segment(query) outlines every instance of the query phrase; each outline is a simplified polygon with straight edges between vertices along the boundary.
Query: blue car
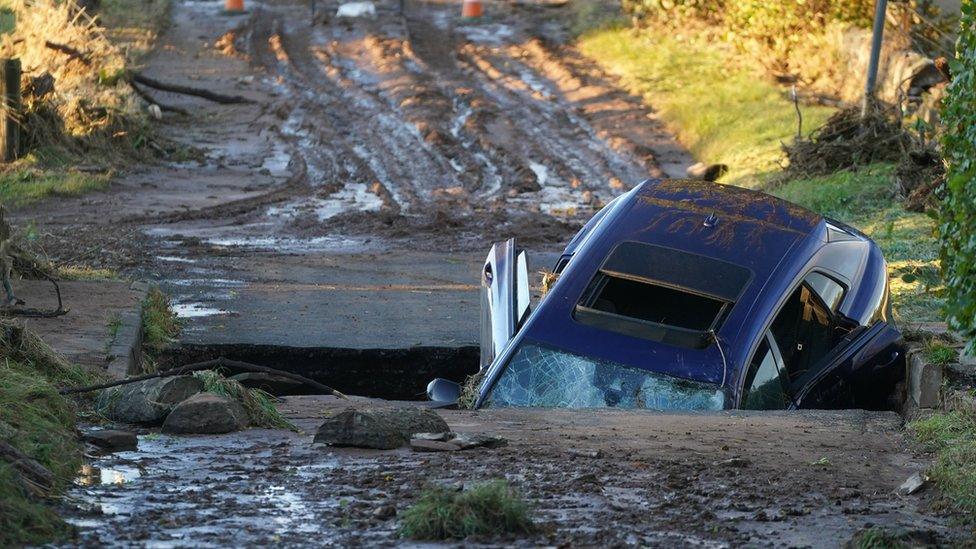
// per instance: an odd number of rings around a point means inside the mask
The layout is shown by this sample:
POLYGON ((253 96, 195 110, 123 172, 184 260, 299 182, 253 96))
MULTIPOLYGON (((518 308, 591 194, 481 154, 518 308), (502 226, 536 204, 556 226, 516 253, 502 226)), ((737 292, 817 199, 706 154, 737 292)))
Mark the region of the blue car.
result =
MULTIPOLYGON (((904 375, 903 337, 892 322, 886 263, 878 246, 857 230, 765 193, 702 181, 650 179, 601 209, 569 243, 553 269, 556 281, 537 305, 530 308, 527 260, 513 240, 493 245, 483 270, 481 367, 474 407, 606 407, 687 410, 831 408, 885 408, 892 391, 904 375)), ((462 390, 458 384, 440 378, 429 383, 428 396, 436 402, 454 402, 462 390)))

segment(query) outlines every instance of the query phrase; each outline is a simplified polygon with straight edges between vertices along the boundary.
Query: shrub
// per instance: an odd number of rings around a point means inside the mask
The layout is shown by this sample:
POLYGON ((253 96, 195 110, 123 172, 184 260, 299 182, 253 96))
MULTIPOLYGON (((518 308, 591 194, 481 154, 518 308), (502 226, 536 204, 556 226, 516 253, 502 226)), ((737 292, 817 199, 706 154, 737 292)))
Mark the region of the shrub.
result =
POLYGON ((950 326, 964 335, 968 341, 966 352, 972 355, 976 350, 976 1, 966 0, 962 3, 960 32, 955 60, 950 64, 952 81, 948 88, 942 114, 945 130, 942 140, 944 158, 947 164, 947 181, 940 216, 941 256, 942 267, 948 291, 947 315, 950 326))

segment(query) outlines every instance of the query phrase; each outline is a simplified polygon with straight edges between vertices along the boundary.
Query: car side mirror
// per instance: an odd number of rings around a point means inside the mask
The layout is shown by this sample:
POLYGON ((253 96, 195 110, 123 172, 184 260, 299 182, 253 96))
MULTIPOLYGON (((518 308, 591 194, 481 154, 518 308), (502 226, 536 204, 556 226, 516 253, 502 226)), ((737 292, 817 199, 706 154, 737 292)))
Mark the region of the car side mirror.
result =
POLYGON ((447 404, 456 403, 460 397, 461 391, 461 387, 458 383, 442 378, 436 378, 427 385, 427 395, 430 401, 447 404))

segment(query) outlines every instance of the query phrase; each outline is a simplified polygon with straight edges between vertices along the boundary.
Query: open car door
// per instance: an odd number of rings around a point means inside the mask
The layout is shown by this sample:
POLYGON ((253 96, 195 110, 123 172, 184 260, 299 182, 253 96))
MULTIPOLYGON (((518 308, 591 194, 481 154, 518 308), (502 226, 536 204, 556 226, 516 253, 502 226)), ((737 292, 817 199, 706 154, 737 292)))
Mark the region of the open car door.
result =
POLYGON ((517 249, 515 238, 495 243, 490 250, 483 267, 481 285, 481 310, 480 369, 488 367, 521 326, 529 312, 529 293, 528 266, 525 252, 517 249))
POLYGON ((869 327, 861 327, 850 332, 831 354, 826 357, 821 367, 804 376, 795 384, 798 388, 794 396, 794 405, 799 408, 824 408, 828 409, 849 408, 884 409, 888 399, 895 386, 904 376, 903 336, 895 327, 884 321, 879 321, 869 327))

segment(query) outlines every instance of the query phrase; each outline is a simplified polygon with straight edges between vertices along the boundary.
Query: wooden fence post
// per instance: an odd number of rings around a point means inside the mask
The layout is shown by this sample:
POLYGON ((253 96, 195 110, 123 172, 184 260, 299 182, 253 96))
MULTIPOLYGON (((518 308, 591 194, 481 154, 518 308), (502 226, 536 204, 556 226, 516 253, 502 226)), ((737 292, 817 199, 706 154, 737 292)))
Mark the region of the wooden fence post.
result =
POLYGON ((2 104, 0 108, 0 162, 11 162, 19 158, 20 148, 21 90, 20 86, 21 74, 21 64, 19 59, 2 59, 0 63, 0 100, 2 104))

